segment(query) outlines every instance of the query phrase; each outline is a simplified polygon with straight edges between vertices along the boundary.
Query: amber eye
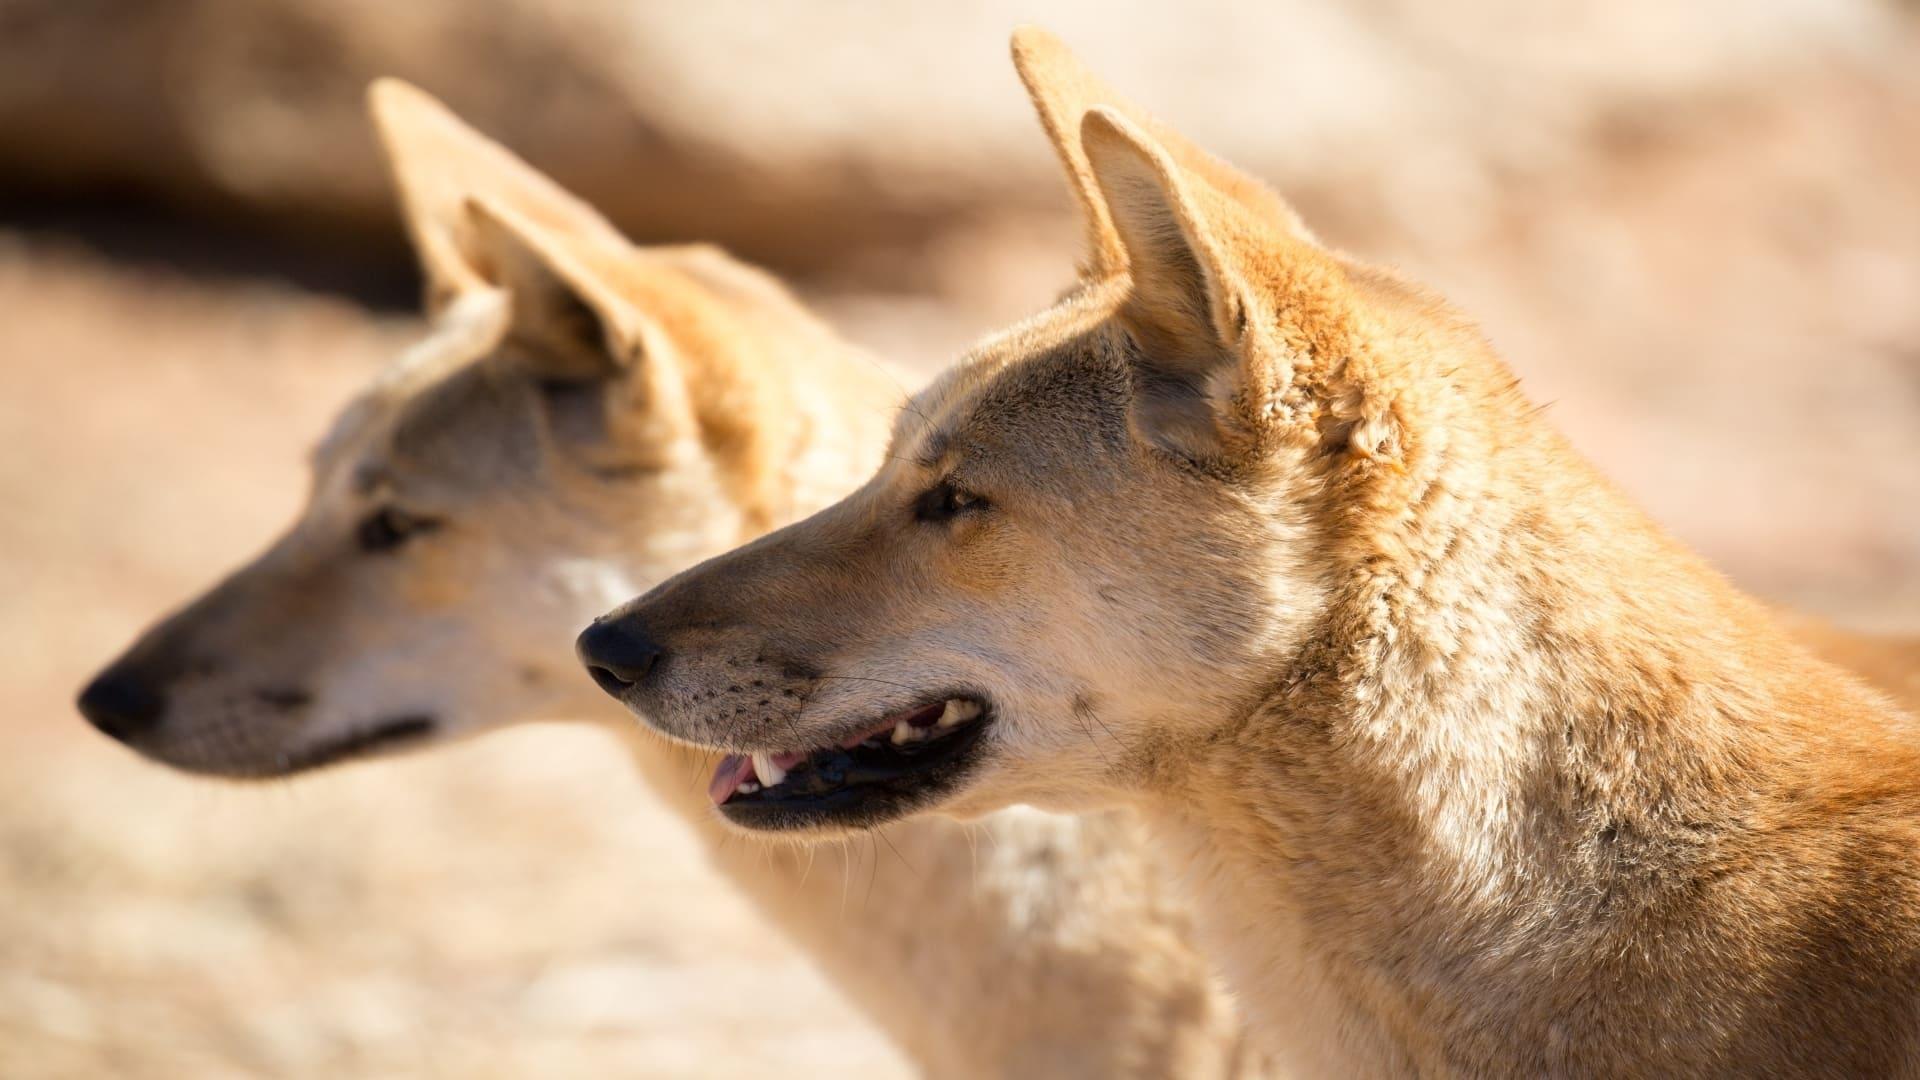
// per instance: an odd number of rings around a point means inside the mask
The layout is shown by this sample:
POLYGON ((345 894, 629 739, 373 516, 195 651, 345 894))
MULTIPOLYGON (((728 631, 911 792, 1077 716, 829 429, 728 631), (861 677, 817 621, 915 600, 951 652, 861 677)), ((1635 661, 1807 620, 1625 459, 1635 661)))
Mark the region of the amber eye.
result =
POLYGON ((984 508, 986 503, 983 498, 961 490, 949 480, 943 480, 920 495, 913 504, 914 517, 919 521, 933 523, 948 522, 963 513, 984 508))
POLYGON ((442 522, 438 519, 411 514, 387 505, 374 511, 361 521, 356 530, 357 541, 363 551, 374 553, 394 551, 413 537, 441 528, 442 522))

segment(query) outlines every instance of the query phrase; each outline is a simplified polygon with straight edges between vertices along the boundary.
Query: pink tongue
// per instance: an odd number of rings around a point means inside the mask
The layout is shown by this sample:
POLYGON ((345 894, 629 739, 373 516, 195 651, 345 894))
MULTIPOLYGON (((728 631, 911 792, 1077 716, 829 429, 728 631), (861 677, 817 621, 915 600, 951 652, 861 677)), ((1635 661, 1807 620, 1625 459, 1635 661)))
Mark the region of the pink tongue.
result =
POLYGON ((715 806, 725 804, 741 784, 753 775, 752 759, 743 755, 731 754, 725 756, 718 765, 709 786, 709 797, 715 806))

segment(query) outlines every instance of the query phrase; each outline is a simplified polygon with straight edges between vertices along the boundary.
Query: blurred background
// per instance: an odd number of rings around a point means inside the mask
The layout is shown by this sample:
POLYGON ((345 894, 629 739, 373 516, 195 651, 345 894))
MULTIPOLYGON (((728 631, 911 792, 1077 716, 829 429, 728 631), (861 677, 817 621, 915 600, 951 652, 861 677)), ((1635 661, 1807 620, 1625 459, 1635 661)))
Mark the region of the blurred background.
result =
POLYGON ((1573 439, 1672 528, 1761 596, 1869 629, 1920 627, 1920 7, 1891 0, 1267 0, 1151 14, 1095 3, 708 5, 529 0, 0 0, 0 850, 0 1075, 25 1076, 752 1075, 771 1069, 901 1076, 901 1059, 703 868, 693 845, 640 790, 611 744, 586 731, 524 729, 433 754, 250 789, 187 779, 142 763, 85 727, 69 703, 80 682, 147 623, 259 548, 298 508, 305 450, 348 394, 418 333, 415 278, 361 102, 367 80, 388 73, 416 82, 603 210, 639 241, 712 239, 785 275, 844 332, 923 378, 981 333, 1039 308, 1068 278, 1079 240, 1064 186, 1006 59, 1006 34, 1024 20, 1054 28, 1109 80, 1201 143, 1280 186, 1327 240, 1426 279, 1474 315, 1573 439))

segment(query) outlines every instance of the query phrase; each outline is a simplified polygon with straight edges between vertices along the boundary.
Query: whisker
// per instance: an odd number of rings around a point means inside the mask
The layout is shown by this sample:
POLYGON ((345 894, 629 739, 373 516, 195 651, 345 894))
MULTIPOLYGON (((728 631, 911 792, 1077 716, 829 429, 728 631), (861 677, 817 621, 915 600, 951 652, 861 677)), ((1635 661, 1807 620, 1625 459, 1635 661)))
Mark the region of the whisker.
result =
POLYGON ((853 354, 873 368, 894 385, 901 395, 903 405, 911 403, 912 394, 894 369, 880 360, 879 356, 862 346, 853 350, 853 354))
POLYGON ((934 422, 930 416, 918 407, 911 394, 907 394, 902 386, 904 396, 898 411, 909 413, 918 418, 929 428, 934 427, 934 422))
MULTIPOLYGON (((1073 710, 1076 716, 1082 716, 1089 718, 1101 728, 1118 749, 1124 753, 1126 747, 1098 715, 1097 711, 1089 707, 1076 705, 1073 710)), ((1086 729, 1089 741, 1093 741, 1090 729, 1086 729)), ((1106 763, 1111 769, 1111 762, 1106 763)))
POLYGON ((840 907, 840 921, 845 922, 847 900, 850 893, 851 861, 850 853, 851 843, 851 837, 841 837, 838 842, 841 852, 843 875, 843 886, 840 907))
POLYGON ((901 852, 883 830, 875 830, 874 835, 889 848, 900 862, 915 878, 924 882, 924 876, 906 860, 901 852))
POLYGON ((1081 710, 1076 708, 1071 710, 1078 724, 1081 728, 1088 742, 1095 747, 1096 751, 1102 758, 1103 767, 1111 773, 1113 763, 1108 759, 1103 746, 1092 734, 1092 730, 1081 710))
POLYGON ((703 782, 703 776, 707 775, 712 764, 711 759, 704 760, 699 757, 689 757, 687 761, 689 772, 689 777, 692 783, 691 790, 696 793, 702 792, 705 786, 703 782))
POLYGON ((858 681, 869 682, 917 692, 920 688, 879 678, 847 675, 823 675, 813 676, 817 680, 825 680, 830 679, 846 681, 858 681))

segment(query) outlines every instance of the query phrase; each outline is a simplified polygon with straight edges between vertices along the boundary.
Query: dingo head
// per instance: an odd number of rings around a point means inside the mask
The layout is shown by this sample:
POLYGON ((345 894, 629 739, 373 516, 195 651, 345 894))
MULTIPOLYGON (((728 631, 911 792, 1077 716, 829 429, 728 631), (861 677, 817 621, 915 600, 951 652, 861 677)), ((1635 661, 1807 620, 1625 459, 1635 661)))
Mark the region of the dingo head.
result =
POLYGON ((1274 195, 1126 107, 1045 35, 1022 33, 1014 54, 1091 225, 1090 263, 1079 288, 1045 312, 988 341, 914 398, 896 423, 885 465, 860 491, 821 513, 668 581, 582 635, 587 663, 600 635, 647 642, 648 663, 598 677, 663 732, 727 751, 712 790, 726 817, 746 828, 824 830, 871 824, 931 805, 969 814, 1016 801, 1071 808, 1138 787, 1148 770, 1179 769, 1179 753, 1266 694, 1325 609, 1327 549, 1361 524, 1341 517, 1376 487, 1412 477, 1389 386, 1401 345, 1455 333, 1427 317, 1431 302, 1382 274, 1351 265, 1316 245, 1274 195))
POLYGON ((634 249, 603 218, 413 88, 384 81, 370 98, 428 283, 431 334, 347 408, 314 454, 311 496, 298 522, 255 561, 149 632, 83 691, 79 707, 100 728, 155 759, 193 771, 239 776, 282 775, 356 755, 473 732, 511 720, 560 714, 597 701, 567 649, 581 622, 651 582, 836 497, 870 467, 895 395, 769 279, 708 248, 634 249))

